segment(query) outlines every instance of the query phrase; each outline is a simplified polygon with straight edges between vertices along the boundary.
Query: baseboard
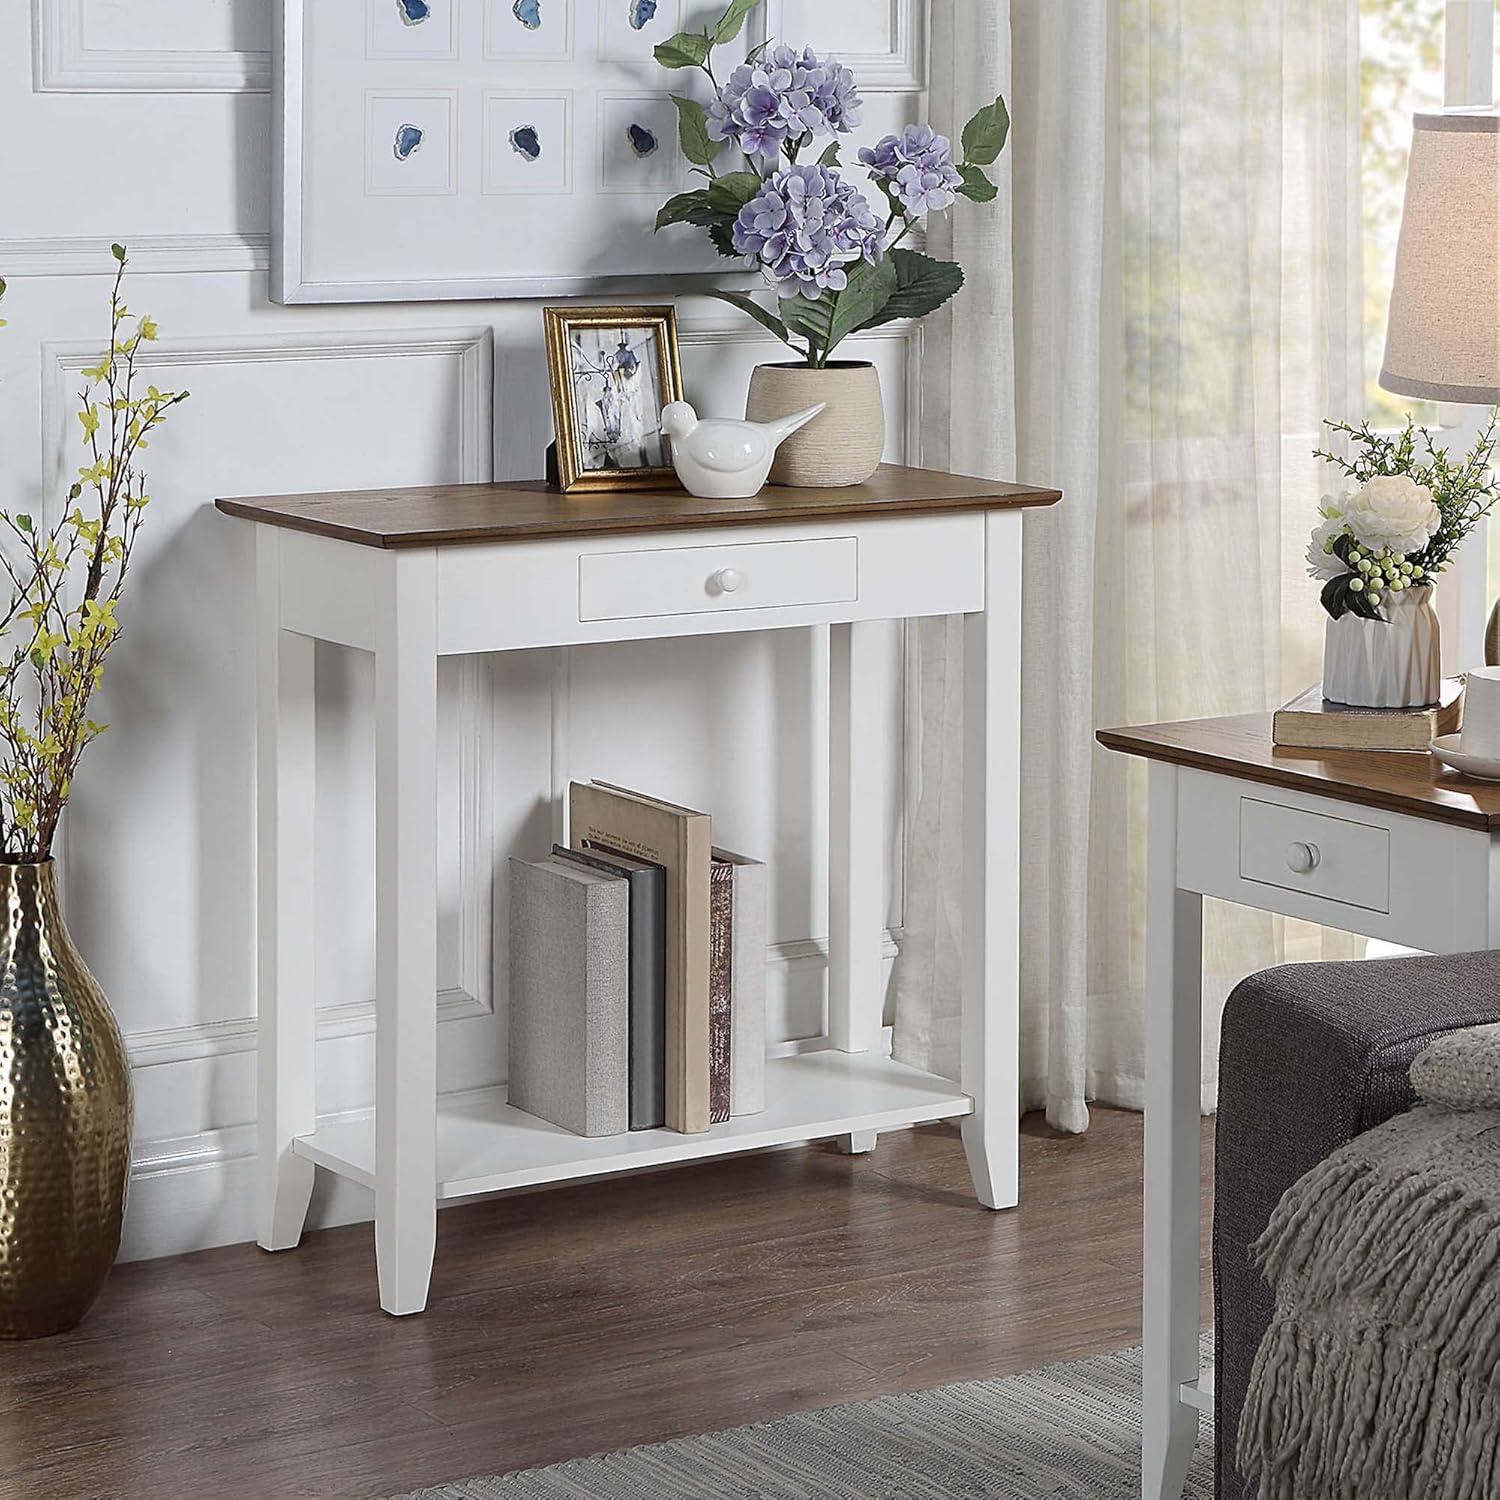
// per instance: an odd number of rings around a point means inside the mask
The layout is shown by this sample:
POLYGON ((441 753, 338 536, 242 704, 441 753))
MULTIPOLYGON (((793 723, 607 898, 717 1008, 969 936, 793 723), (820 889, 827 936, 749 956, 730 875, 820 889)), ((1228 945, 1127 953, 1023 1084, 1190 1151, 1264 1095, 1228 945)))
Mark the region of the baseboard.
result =
MULTIPOLYGON (((181 1138, 137 1143, 119 1262, 145 1260, 254 1241, 257 1192, 255 1126, 238 1125, 181 1138)), ((309 1229, 373 1221, 374 1201, 371 1191, 319 1170, 308 1218, 309 1229)), ((808 1050, 828 1045, 824 1040, 782 1043, 777 1050, 808 1050)), ((890 1051, 890 1027, 882 1030, 882 1050, 890 1051)), ((463 1098, 462 1090, 442 1096, 451 1101, 463 1098)))

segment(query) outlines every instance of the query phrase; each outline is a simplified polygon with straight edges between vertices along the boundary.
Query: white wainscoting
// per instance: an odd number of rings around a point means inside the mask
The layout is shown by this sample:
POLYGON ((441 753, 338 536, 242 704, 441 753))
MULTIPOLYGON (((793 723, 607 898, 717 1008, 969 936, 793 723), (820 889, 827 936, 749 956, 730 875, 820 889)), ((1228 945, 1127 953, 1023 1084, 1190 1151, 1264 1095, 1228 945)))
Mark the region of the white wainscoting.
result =
MULTIPOLYGON (((138 1140, 123 1255, 133 1259, 251 1238, 254 1192, 253 757, 248 528, 212 510, 216 496, 535 475, 551 427, 537 303, 286 309, 267 302, 265 44, 269 0, 0 0, 0 83, 29 152, 7 158, 8 214, 0 271, 11 282, 0 339, 0 493, 35 514, 56 503, 78 447, 72 397, 103 338, 112 239, 130 245, 130 304, 157 317, 164 339, 147 353, 155 381, 195 393, 152 446, 152 508, 99 712, 113 727, 87 758, 60 846, 69 923, 122 1020, 135 1068, 138 1140), (77 155, 123 120, 174 145, 150 172, 111 178, 80 198, 77 155)), ((826 986, 826 636, 793 631, 714 641, 629 645, 454 662, 443 677, 441 1088, 456 1094, 505 1079, 506 860, 545 854, 568 777, 608 771, 712 807, 722 842, 771 859, 775 883, 768 963, 772 1037, 791 1049, 822 1029, 826 986)), ((329 1111, 367 1106, 373 1069, 370 846, 373 808, 368 662, 330 648, 319 657, 320 775, 336 781, 320 831, 319 1092, 329 1111)), ((871 88, 861 140, 916 119, 924 50, 920 3, 784 0, 788 38, 842 54, 871 88)), ((718 303, 688 297, 679 303, 688 391, 706 413, 737 413, 753 364, 781 354, 770 337, 718 303)), ((906 717, 902 629, 889 627, 881 738, 890 748, 881 818, 889 857, 887 972, 897 955, 904 901, 906 717)), ((858 342, 886 385, 891 458, 919 461, 921 330, 894 324, 858 342)), ((367 1194, 321 1185, 313 1223, 370 1218, 367 1194)))
POLYGON ((918 93, 926 89, 927 8, 917 0, 770 0, 780 6, 781 15, 773 30, 776 35, 800 47, 805 39, 819 47, 836 51, 841 61, 855 73, 862 91, 918 93))
POLYGON ((225 93, 270 90, 270 8, 277 0, 103 0, 34 0, 35 87, 41 92, 194 92, 225 93))

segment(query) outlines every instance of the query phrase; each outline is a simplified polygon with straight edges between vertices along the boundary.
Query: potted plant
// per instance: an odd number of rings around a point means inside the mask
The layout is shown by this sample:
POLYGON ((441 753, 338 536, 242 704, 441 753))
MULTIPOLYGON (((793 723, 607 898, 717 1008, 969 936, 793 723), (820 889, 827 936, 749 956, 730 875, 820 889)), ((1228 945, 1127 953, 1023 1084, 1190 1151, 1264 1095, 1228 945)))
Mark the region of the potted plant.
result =
POLYGON ((137 356, 158 334, 150 317, 133 317, 121 298, 127 252, 115 245, 109 348, 83 375, 78 414, 84 458, 53 523, 0 509, 0 673, 0 1081, 0 1338, 34 1338, 73 1328, 90 1308, 117 1254, 130 1164, 131 1074, 123 1042, 107 1001, 78 954, 60 915, 52 855, 56 833, 83 752, 105 729, 87 711, 122 626, 116 610, 149 497, 141 462, 149 435, 188 394, 141 386, 137 356))
POLYGON ((1317 452, 1351 482, 1351 488, 1323 497, 1320 522, 1313 532, 1308 551, 1309 574, 1322 580, 1321 602, 1329 617, 1325 633, 1323 694, 1332 701, 1358 706, 1400 708, 1436 704, 1441 692, 1440 626, 1432 601, 1436 581, 1465 537, 1500 497, 1500 489, 1489 467, 1497 443, 1495 410, 1471 451, 1455 460, 1435 445, 1428 430, 1410 421, 1399 434, 1376 433, 1367 423, 1326 422, 1326 427, 1349 438, 1354 457, 1317 452))
POLYGON ((906 243, 932 213, 949 211, 960 197, 987 204, 999 191, 985 169, 1001 155, 1010 123, 1003 98, 981 109, 963 130, 961 160, 946 137, 917 124, 859 151, 859 161, 881 197, 880 213, 845 172, 839 138, 860 126, 862 105, 853 73, 835 58, 771 43, 756 48, 721 83, 713 62, 714 48, 736 41, 759 0, 733 0, 717 23, 701 32, 684 32, 655 47, 656 61, 671 70, 702 70, 712 91, 708 104, 676 94, 681 149, 704 184, 670 199, 657 214, 656 229, 685 224, 706 230, 720 254, 760 269, 778 295, 775 310, 732 290, 712 293, 750 315, 797 354, 795 362, 759 366, 752 379, 746 415, 753 421, 772 421, 822 401, 827 411, 781 447, 769 477, 778 484, 847 485, 868 479, 882 458, 885 430, 878 372, 869 364, 832 358, 850 335, 902 318, 922 318, 947 302, 964 285, 961 267, 928 256, 906 243), (817 156, 818 141, 835 137, 817 156))

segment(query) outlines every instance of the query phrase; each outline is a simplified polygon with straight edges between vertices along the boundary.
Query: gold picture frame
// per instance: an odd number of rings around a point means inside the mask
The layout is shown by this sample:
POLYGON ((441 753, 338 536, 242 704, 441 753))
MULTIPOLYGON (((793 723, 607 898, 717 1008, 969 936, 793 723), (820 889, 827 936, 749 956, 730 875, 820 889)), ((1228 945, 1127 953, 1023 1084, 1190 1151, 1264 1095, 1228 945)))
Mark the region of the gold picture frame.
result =
POLYGON ((543 311, 557 455, 558 480, 564 492, 577 493, 678 486, 666 437, 660 430, 661 409, 683 395, 675 308, 668 306, 606 307, 545 307, 543 311))

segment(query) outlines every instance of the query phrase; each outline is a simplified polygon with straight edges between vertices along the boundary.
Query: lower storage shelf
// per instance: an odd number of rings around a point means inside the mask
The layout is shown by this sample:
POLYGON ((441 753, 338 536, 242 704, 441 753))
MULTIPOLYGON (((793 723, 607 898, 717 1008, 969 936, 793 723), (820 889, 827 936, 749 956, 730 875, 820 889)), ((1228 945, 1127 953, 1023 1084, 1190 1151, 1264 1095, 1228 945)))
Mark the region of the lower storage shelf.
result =
MULTIPOLYGON (((441 1200, 732 1154, 862 1131, 885 1129, 968 1115, 973 1102, 951 1082, 874 1053, 850 1054, 829 1050, 767 1061, 765 1112, 739 1117, 697 1135, 657 1129, 601 1138, 583 1138, 508 1106, 504 1088, 465 1095, 459 1103, 438 1103, 436 1196, 441 1200)), ((321 1120, 314 1133, 296 1140, 296 1153, 372 1189, 375 1185, 375 1123, 373 1110, 321 1120)))

